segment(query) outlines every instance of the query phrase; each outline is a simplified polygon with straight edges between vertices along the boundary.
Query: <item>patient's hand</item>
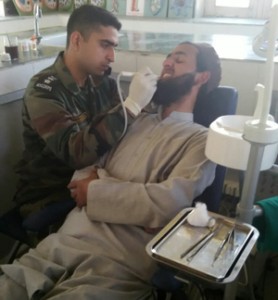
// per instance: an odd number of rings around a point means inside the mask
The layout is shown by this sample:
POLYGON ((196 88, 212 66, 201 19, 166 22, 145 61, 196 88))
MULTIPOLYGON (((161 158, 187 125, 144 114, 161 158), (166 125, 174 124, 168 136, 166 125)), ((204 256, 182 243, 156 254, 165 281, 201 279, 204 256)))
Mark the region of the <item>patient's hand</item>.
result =
POLYGON ((74 180, 69 183, 67 187, 70 189, 72 198, 74 198, 75 201, 78 207, 80 208, 87 205, 87 196, 88 186, 91 181, 98 179, 97 169, 94 169, 90 174, 90 176, 80 180, 74 180))

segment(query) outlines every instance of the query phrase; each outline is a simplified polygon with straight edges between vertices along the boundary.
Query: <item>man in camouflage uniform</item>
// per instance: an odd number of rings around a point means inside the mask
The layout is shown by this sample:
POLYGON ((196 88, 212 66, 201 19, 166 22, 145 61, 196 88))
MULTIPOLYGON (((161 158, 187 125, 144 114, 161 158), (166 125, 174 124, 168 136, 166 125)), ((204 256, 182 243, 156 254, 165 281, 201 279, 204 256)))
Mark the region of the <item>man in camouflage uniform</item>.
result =
MULTIPOLYGON (((123 110, 120 104, 115 81, 106 75, 110 69, 109 64, 114 61, 114 49, 118 42, 118 35, 121 25, 114 15, 103 9, 92 5, 84 5, 73 12, 69 19, 67 27, 67 46, 65 51, 59 54, 54 64, 39 73, 32 78, 26 90, 23 110, 24 140, 25 148, 22 159, 17 166, 16 170, 20 177, 15 199, 20 208, 21 215, 25 217, 40 210, 50 203, 67 199, 72 201, 69 193, 66 187, 75 169, 81 168, 93 163, 102 155, 117 143, 123 132, 124 124, 123 110)), ((156 76, 148 69, 143 73, 138 73, 134 76, 128 96, 124 103, 128 113, 128 125, 132 122, 134 118, 150 100, 156 88, 156 76)))

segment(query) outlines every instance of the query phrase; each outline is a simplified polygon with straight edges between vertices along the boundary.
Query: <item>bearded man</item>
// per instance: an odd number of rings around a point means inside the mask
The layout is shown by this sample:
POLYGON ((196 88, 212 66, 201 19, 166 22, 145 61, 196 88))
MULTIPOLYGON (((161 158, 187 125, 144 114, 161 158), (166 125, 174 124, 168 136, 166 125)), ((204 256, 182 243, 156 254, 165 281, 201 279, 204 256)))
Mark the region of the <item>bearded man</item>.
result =
POLYGON ((99 164, 77 172, 68 186, 78 206, 68 216, 65 222, 58 232, 47 237, 33 250, 23 256, 14 264, 0 266, 4 274, 0 278, 0 287, 5 299, 68 299, 95 299, 105 300, 155 299, 151 279, 157 267, 155 262, 146 254, 145 247, 159 229, 164 226, 182 209, 192 205, 192 201, 210 185, 214 178, 215 165, 206 158, 204 152, 207 134, 207 129, 193 121, 193 109, 198 96, 204 96, 219 85, 221 74, 221 70, 218 56, 210 45, 185 42, 179 45, 168 55, 163 64, 163 69, 152 101, 159 106, 157 114, 143 113, 135 120, 122 140, 99 164))

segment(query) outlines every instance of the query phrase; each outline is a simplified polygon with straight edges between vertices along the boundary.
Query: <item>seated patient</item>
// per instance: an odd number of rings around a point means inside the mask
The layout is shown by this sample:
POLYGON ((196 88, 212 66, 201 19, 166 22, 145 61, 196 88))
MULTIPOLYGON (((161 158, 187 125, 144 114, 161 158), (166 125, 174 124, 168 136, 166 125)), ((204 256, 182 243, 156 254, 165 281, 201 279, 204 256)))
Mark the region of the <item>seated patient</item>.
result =
POLYGON ((48 236, 37 246, 12 264, 1 266, 0 286, 1 292, 5 300, 44 299, 97 299, 106 300, 155 299, 150 281, 157 265, 146 253, 145 246, 154 236, 155 229, 163 227, 182 209, 192 205, 192 200, 202 193, 204 189, 212 183, 214 177, 215 165, 206 158, 204 152, 207 134, 207 129, 193 122, 193 108, 198 95, 207 93, 218 86, 221 76, 219 59, 213 48, 207 44, 194 44, 187 42, 178 45, 165 59, 153 102, 159 105, 158 113, 142 113, 130 127, 124 138, 97 166, 76 172, 74 180, 69 185, 78 207, 69 214, 59 232, 48 236))

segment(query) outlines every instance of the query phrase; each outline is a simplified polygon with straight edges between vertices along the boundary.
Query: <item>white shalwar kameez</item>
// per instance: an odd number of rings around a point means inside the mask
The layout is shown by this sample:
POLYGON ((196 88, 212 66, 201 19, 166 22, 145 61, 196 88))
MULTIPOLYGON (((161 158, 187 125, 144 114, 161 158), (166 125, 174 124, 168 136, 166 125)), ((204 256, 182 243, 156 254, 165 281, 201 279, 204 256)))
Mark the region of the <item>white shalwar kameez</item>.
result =
POLYGON ((59 232, 48 236, 33 249, 12 264, 0 266, 4 274, 0 276, 0 299, 10 300, 39 299, 65 300, 101 299, 99 300, 153 299, 152 288, 150 281, 157 265, 146 253, 145 246, 154 236, 150 229, 160 228, 164 226, 182 209, 191 205, 193 200, 213 181, 215 165, 206 159, 204 151, 207 134, 207 129, 193 122, 193 115, 189 113, 174 112, 163 121, 160 114, 142 114, 133 124, 119 145, 108 155, 104 166, 98 170, 99 179, 89 183, 87 206, 81 209, 75 208, 68 216, 59 232))

